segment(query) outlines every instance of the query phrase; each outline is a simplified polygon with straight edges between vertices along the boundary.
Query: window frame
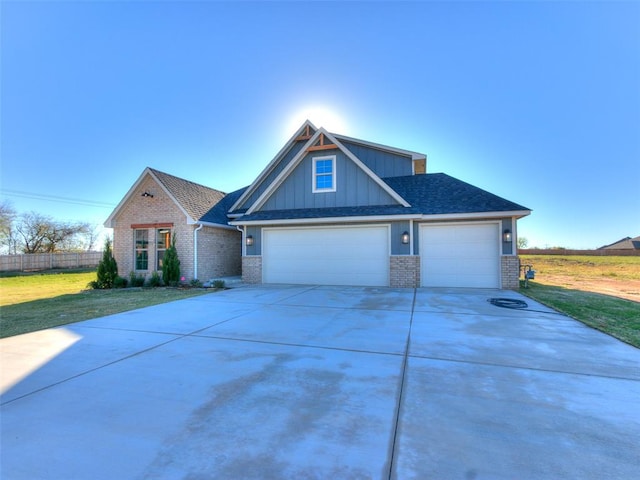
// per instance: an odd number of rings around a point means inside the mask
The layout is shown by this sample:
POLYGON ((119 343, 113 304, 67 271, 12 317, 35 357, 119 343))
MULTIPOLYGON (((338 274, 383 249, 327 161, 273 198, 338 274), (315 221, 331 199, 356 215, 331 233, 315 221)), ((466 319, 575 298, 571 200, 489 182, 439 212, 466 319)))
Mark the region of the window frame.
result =
POLYGON ((156 267, 156 271, 162 271, 161 261, 163 261, 166 250, 170 247, 171 243, 172 229, 164 227, 155 229, 156 237, 155 247, 156 267), (162 235, 164 238, 164 248, 160 248, 160 241, 162 235))
POLYGON ((330 155, 328 156, 312 157, 312 193, 323 193, 336 192, 337 179, 336 164, 336 155, 330 155), (331 160, 331 173, 317 173, 317 165, 319 161, 326 161, 331 160), (331 176, 332 186, 328 188, 318 188, 317 183, 318 177, 325 177, 327 176, 331 176))
POLYGON ((134 271, 149 271, 149 229, 134 229, 134 246, 133 250, 134 256, 134 271), (142 243, 143 247, 139 247, 138 231, 145 234, 145 238, 140 239, 142 243), (145 268, 139 268, 139 261, 144 262, 145 268), (142 255, 140 259, 138 255, 142 255))

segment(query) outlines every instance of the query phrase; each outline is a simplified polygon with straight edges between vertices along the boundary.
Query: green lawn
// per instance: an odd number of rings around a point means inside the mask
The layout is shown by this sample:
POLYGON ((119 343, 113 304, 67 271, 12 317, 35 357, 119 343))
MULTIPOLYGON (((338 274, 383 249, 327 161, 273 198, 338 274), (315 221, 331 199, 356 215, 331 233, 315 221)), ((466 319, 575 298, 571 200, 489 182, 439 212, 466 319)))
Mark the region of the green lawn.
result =
POLYGON ((557 286, 545 285, 532 281, 527 289, 521 288, 520 292, 536 300, 592 327, 608 334, 634 346, 640 349, 640 303, 607 295, 565 288, 557 286))
POLYGON ((201 289, 140 288, 105 290, 84 290, 88 282, 96 278, 95 271, 85 272, 44 273, 0 278, 0 338, 6 337, 108 315, 203 294, 212 291, 201 289))

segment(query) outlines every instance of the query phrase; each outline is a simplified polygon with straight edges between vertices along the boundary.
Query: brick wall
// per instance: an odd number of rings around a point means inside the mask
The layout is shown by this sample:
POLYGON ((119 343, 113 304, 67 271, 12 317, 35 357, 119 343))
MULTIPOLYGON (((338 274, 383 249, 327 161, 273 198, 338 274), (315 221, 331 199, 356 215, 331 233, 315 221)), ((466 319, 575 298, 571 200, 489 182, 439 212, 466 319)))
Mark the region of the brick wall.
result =
POLYGON ((420 286, 420 256, 396 255, 392 255, 390 258, 390 286, 396 288, 415 288, 420 286))
POLYGON ((502 287, 504 289, 519 289, 519 268, 520 264, 518 256, 509 256, 501 256, 501 265, 502 287))
POLYGON ((262 256, 242 256, 242 281, 245 283, 254 284, 258 284, 262 283, 262 256))
POLYGON ((204 227, 198 231, 198 274, 200 281, 205 281, 225 276, 235 276, 241 274, 241 232, 234 230, 224 229, 209 227, 204 227))

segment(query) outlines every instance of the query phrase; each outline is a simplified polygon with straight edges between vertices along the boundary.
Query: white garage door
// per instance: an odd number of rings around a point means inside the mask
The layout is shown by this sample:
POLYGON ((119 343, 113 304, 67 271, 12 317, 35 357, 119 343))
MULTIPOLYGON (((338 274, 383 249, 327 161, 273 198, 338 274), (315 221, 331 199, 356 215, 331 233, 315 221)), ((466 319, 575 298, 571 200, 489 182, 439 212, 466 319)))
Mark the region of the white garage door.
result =
POLYGON ((263 229, 263 283, 271 283, 380 286, 388 286, 389 278, 389 235, 387 226, 368 226, 364 227, 282 229, 263 229))
POLYGON ((500 278, 499 230, 497 224, 467 224, 463 225, 440 225, 434 226, 422 225, 420 229, 420 246, 422 286, 449 287, 500 288, 500 278))

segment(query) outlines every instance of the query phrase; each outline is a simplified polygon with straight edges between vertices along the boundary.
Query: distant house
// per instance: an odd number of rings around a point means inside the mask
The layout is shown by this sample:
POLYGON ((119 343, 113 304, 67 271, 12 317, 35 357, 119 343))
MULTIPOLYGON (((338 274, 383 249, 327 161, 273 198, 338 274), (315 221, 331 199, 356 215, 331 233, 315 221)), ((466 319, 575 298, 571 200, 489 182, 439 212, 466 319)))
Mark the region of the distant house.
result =
POLYGON ((106 226, 114 228, 114 252, 122 275, 131 271, 147 275, 162 268, 162 256, 170 235, 176 234, 178 252, 187 281, 193 278, 205 279, 241 273, 246 283, 266 283, 422 287, 519 288, 519 263, 516 248, 518 219, 530 214, 529 209, 442 173, 426 173, 427 160, 424 154, 331 133, 306 121, 249 186, 228 194, 147 168, 106 222, 106 226))
POLYGON ((611 244, 603 246, 598 248, 598 250, 640 250, 640 235, 634 238, 626 237, 611 244))

